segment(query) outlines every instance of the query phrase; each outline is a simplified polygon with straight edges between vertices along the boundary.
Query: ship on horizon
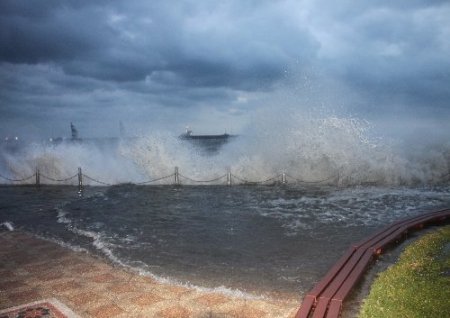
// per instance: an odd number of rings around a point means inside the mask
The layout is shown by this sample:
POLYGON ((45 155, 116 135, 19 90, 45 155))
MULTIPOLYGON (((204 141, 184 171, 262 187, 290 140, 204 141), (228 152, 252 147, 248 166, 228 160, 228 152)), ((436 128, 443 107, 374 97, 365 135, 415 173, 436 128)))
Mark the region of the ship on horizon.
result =
POLYGON ((218 153, 221 148, 227 143, 233 139, 237 137, 237 135, 231 135, 225 132, 224 134, 219 134, 213 135, 209 134, 205 135, 197 135, 193 134, 191 129, 188 126, 185 133, 179 136, 180 139, 188 141, 195 147, 201 150, 206 154, 213 154, 218 153))
POLYGON ((191 129, 190 128, 186 128, 186 132, 178 137, 181 139, 190 140, 227 140, 230 138, 238 137, 235 135, 231 135, 225 132, 224 134, 212 135, 195 135, 193 134, 191 129))

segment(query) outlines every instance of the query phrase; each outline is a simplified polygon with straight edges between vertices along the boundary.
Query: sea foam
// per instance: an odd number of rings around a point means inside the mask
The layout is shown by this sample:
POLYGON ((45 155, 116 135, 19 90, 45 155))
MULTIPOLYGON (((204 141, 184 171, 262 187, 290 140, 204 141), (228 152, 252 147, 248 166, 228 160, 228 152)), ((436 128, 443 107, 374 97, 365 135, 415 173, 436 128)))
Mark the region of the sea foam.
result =
POLYGON ((14 231, 15 229, 13 223, 8 221, 4 221, 6 222, 0 223, 0 226, 4 226, 8 231, 14 231))
MULTIPOLYGON (((174 167, 178 168, 180 180, 184 184, 226 184, 226 173, 232 173, 233 183, 250 182, 261 182, 266 180, 279 181, 281 175, 285 174, 288 182, 305 185, 328 184, 347 186, 366 184, 387 186, 446 183, 450 178, 450 145, 445 143, 429 145, 415 145, 413 152, 408 145, 377 136, 369 123, 363 119, 335 117, 313 118, 293 113, 281 122, 270 122, 269 118, 275 116, 263 116, 222 147, 218 153, 206 155, 188 142, 179 139, 176 134, 162 131, 152 132, 142 137, 123 141, 114 146, 103 148, 94 143, 84 144, 63 144, 55 146, 33 145, 16 154, 3 154, 1 173, 16 179, 31 175, 39 168, 41 175, 41 183, 56 184, 77 184, 77 169, 81 166, 84 176, 84 184, 97 185, 127 183, 138 183, 156 180, 147 184, 174 184, 174 167)), ((30 179, 24 182, 32 183, 35 179, 30 179)))

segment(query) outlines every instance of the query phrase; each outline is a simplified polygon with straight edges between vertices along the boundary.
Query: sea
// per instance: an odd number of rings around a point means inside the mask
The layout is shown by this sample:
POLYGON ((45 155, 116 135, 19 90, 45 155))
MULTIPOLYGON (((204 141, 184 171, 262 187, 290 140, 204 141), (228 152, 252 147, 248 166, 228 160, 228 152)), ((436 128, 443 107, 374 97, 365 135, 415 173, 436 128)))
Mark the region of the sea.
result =
POLYGON ((277 293, 299 297, 312 288, 349 246, 393 221, 450 205, 449 144, 404 146, 374 137, 367 133, 364 123, 351 119, 329 118, 303 123, 301 130, 292 129, 278 134, 250 131, 211 151, 164 132, 155 132, 146 136, 117 139, 91 139, 53 143, 49 140, 30 143, 3 142, 0 159, 0 229, 25 231, 75 250, 90 253, 112 263, 165 282, 248 297, 257 297, 277 293))

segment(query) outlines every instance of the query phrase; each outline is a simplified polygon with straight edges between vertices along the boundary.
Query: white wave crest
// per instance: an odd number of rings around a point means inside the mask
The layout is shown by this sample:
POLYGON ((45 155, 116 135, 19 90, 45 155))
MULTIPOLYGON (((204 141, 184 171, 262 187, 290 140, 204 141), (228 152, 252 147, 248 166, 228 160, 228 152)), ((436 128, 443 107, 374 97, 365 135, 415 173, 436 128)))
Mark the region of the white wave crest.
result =
POLYGON ((59 223, 66 224, 70 224, 71 222, 71 220, 70 219, 65 216, 67 216, 67 212, 64 210, 60 208, 57 208, 57 222, 59 223))
POLYGON ((8 231, 14 231, 15 229, 13 223, 8 221, 4 221, 6 222, 0 223, 0 226, 4 226, 8 231))
POLYGON ((388 185, 410 185, 447 182, 450 178, 450 144, 415 146, 413 151, 407 146, 374 136, 371 124, 364 120, 353 118, 326 117, 317 119, 290 113, 281 120, 267 119, 275 116, 263 116, 236 138, 224 145, 218 153, 208 155, 170 133, 164 132, 154 132, 145 137, 124 141, 111 147, 103 147, 93 144, 64 144, 50 147, 38 146, 29 147, 17 155, 5 154, 6 169, 5 175, 18 177, 33 174, 37 166, 41 172, 41 183, 58 184, 77 184, 77 178, 60 181, 75 175, 79 166, 83 168, 84 184, 99 185, 95 180, 108 184, 115 184, 129 182, 136 183, 161 179, 151 184, 173 184, 175 167, 179 168, 181 182, 185 184, 206 184, 194 182, 216 180, 207 184, 225 184, 227 171, 232 173, 234 184, 244 181, 257 182, 267 180, 279 180, 281 174, 285 174, 288 182, 304 184, 336 184, 346 186, 363 184, 388 185))

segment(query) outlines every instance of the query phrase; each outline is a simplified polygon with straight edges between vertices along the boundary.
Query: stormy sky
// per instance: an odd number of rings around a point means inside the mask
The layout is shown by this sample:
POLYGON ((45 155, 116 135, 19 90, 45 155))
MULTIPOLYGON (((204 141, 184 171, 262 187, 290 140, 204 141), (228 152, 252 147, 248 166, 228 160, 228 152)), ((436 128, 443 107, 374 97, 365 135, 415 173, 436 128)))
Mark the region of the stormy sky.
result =
POLYGON ((261 109, 272 110, 274 115, 286 116, 295 111, 324 113, 328 116, 347 116, 367 119, 380 127, 392 129, 418 131, 440 130, 449 133, 450 101, 450 2, 425 0, 371 1, 280 0, 262 1, 241 0, 219 1, 194 0, 190 1, 129 0, 123 1, 83 0, 1 0, 0 5, 0 136, 14 135, 51 137, 69 135, 69 124, 74 121, 83 136, 118 136, 120 120, 131 135, 161 129, 181 133, 188 124, 197 132, 239 132, 252 121, 261 109))

